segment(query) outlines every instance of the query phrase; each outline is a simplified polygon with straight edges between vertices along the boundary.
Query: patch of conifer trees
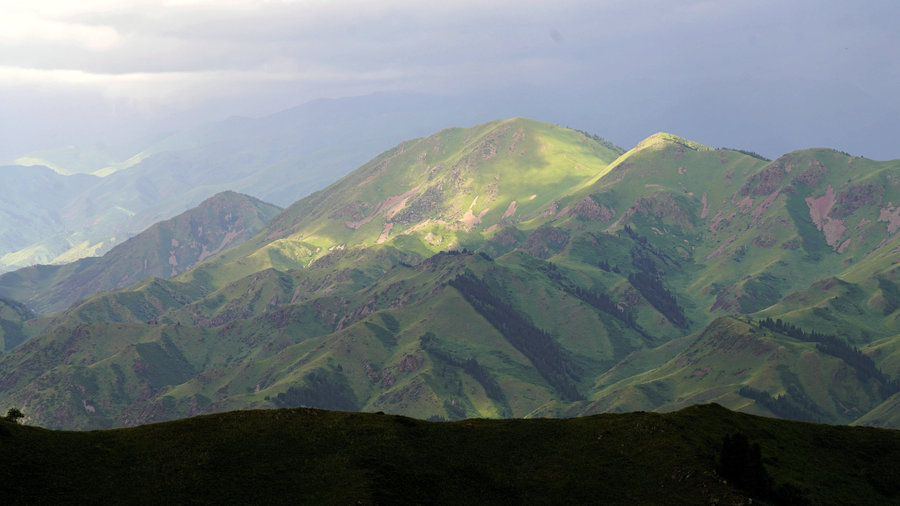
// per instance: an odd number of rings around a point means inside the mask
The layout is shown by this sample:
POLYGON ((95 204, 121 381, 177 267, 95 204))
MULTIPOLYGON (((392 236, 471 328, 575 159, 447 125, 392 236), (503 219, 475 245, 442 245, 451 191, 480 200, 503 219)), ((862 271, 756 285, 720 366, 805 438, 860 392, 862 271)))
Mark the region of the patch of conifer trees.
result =
POLYGON ((354 411, 358 409, 356 397, 343 375, 336 372, 324 370, 311 371, 304 377, 305 383, 302 387, 292 386, 285 392, 280 393, 272 400, 278 408, 307 407, 335 410, 354 411))
POLYGON ((675 326, 682 329, 687 329, 690 323, 686 317, 683 308, 678 305, 676 297, 667 289, 663 281, 662 273, 657 266, 679 265, 676 261, 655 247, 644 237, 636 233, 630 226, 626 225, 623 230, 637 244, 631 249, 632 263, 636 270, 628 276, 629 282, 649 303, 675 326))
POLYGON ((583 399, 575 384, 579 381, 578 368, 567 359, 560 345, 545 331, 536 327, 511 306, 493 294, 485 283, 469 272, 458 276, 448 284, 459 291, 468 302, 518 350, 529 359, 544 379, 559 393, 563 400, 570 401, 583 399))
POLYGON ((800 392, 790 389, 787 395, 772 396, 767 390, 758 390, 749 386, 742 386, 738 393, 742 396, 757 402, 777 416, 781 418, 809 422, 824 422, 823 417, 815 405, 807 401, 806 397, 800 392))
POLYGON ((442 348, 439 344, 436 336, 432 332, 428 332, 420 338, 420 342, 423 349, 433 357, 452 366, 459 368, 476 380, 482 387, 485 391, 487 397, 499 403, 510 413, 506 397, 502 389, 499 384, 490 372, 473 357, 462 359, 453 355, 450 351, 442 348))
POLYGON ((879 392, 884 399, 900 390, 900 384, 896 379, 892 380, 876 367, 872 358, 861 352, 856 346, 852 346, 838 337, 813 331, 807 332, 796 326, 778 319, 767 318, 758 322, 758 326, 772 330, 804 342, 814 342, 818 351, 839 358, 856 370, 858 379, 862 382, 873 378, 880 383, 879 392))
POLYGON ((637 323, 633 310, 626 306, 621 306, 607 295, 594 288, 586 289, 573 284, 568 278, 564 276, 552 262, 548 262, 541 269, 550 279, 556 281, 561 288, 568 294, 575 297, 593 307, 616 318, 648 340, 652 341, 654 337, 649 334, 637 323))
POLYGON ((687 329, 689 324, 684 312, 683 308, 678 305, 676 297, 666 288, 661 278, 658 274, 648 274, 644 272, 636 272, 629 274, 628 279, 631 285, 640 292, 643 297, 675 326, 682 329, 687 329))

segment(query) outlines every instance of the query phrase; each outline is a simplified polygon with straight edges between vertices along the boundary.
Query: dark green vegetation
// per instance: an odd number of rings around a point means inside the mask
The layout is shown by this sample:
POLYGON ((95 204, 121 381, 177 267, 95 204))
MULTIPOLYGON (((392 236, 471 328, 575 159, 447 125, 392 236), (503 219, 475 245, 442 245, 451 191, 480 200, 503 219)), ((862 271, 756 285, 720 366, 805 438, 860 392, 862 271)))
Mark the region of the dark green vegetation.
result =
POLYGON ((6 298, 0 298, 0 350, 11 349, 23 342, 29 337, 25 327, 26 322, 37 315, 23 304, 6 298))
POLYGON ((236 409, 306 406, 402 414, 422 419, 485 417, 574 416, 605 412, 676 410, 693 404, 715 402, 732 409, 837 424, 871 424, 900 427, 900 267, 899 161, 877 162, 823 149, 798 151, 770 161, 738 151, 711 148, 668 134, 655 134, 627 153, 591 135, 522 118, 452 129, 397 145, 326 189, 299 200, 272 219, 257 235, 170 279, 153 279, 83 299, 66 310, 23 324, 34 336, 0 357, 0 402, 23 407, 28 423, 59 428, 117 427, 236 409))
POLYGON ((900 433, 886 429, 816 425, 733 413, 716 405, 702 405, 667 414, 643 413, 597 415, 575 419, 480 420, 436 423, 389 415, 324 411, 307 408, 224 413, 126 429, 84 432, 58 432, 0 421, 0 440, 4 457, 0 463, 0 500, 7 504, 164 503, 193 504, 581 504, 719 504, 777 504, 889 504, 900 500, 895 464, 900 455, 900 433))

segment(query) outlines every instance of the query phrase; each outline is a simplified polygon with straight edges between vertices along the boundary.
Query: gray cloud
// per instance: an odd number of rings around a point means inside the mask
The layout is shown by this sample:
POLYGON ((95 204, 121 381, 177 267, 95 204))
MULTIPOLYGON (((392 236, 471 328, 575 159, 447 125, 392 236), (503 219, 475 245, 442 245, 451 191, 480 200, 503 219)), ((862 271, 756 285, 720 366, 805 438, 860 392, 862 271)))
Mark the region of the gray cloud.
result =
MULTIPOLYGON (((647 119, 647 134, 670 125, 649 125, 661 112, 702 104, 705 93, 717 104, 743 110, 745 103, 776 104, 802 115, 829 104, 815 100, 821 94, 836 99, 830 89, 850 89, 855 98, 886 111, 900 111, 896 90, 900 81, 899 36, 893 24, 900 16, 900 5, 890 1, 844 3, 753 1, 561 1, 557 2, 461 1, 441 5, 403 0, 326 2, 322 1, 86 1, 76 8, 61 2, 34 0, 36 8, 0 14, 0 32, 0 106, 4 107, 0 132, 8 141, 32 146, 27 137, 57 130, 54 138, 65 138, 66 127, 88 108, 99 132, 118 122, 165 124, 167 118, 211 119, 232 114, 264 114, 322 96, 335 97, 389 90, 447 94, 532 85, 565 98, 572 89, 620 94, 606 97, 608 109, 625 102, 638 108, 630 113, 647 119)), ((16 146, 0 146, 0 155, 17 150, 16 146)), ((560 98, 559 107, 574 107, 571 102, 560 98)))

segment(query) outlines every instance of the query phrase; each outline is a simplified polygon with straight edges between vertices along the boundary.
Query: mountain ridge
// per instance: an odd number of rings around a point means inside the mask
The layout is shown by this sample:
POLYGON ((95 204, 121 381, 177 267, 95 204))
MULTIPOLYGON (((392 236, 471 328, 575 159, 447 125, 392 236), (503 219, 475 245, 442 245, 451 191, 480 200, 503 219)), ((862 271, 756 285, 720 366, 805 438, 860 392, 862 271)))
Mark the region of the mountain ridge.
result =
POLYGON ((232 192, 223 192, 206 200, 196 207, 171 219, 158 223, 115 247, 101 257, 89 257, 66 265, 39 265, 18 270, 0 275, 0 294, 28 303, 38 312, 47 313, 62 310, 78 300, 96 293, 124 287, 150 277, 168 278, 186 270, 208 257, 251 237, 280 209, 257 199, 232 192))
POLYGON ((801 413, 823 423, 863 423, 867 411, 890 423, 891 383, 900 373, 891 338, 900 332, 893 295, 898 291, 890 202, 900 201, 900 182, 893 178, 900 161, 876 162, 825 150, 800 150, 770 161, 740 151, 692 146, 668 134, 655 135, 645 147, 624 154, 586 133, 516 117, 403 142, 332 185, 289 206, 250 239, 169 280, 154 280, 89 298, 63 312, 40 334, 0 358, 0 400, 30 407, 47 425, 84 428, 129 425, 230 409, 306 405, 404 414, 421 418, 569 416, 616 409, 666 410, 697 401, 717 400, 728 407, 767 415, 801 413), (717 347, 727 341, 748 352, 744 373, 717 347), (787 334, 764 323, 783 316, 801 330, 787 334), (70 343, 61 354, 44 353, 64 342, 70 343))

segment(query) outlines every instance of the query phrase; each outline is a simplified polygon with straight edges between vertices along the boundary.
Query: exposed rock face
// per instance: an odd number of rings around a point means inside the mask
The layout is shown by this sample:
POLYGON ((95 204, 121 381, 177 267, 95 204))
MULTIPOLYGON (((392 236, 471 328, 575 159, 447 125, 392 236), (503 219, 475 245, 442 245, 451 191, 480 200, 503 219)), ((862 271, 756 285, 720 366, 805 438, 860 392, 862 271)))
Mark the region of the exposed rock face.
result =
POLYGON ((750 195, 757 196, 768 195, 774 192, 781 184, 786 175, 786 169, 781 165, 772 165, 763 171, 752 176, 742 188, 739 193, 745 196, 750 195))
POLYGON ((825 194, 818 198, 807 197, 806 202, 810 209, 810 217, 820 231, 823 231, 827 244, 837 251, 840 248, 841 238, 846 228, 842 220, 832 218, 828 215, 835 202, 834 188, 830 185, 825 194))
POLYGON ((610 222, 615 216, 615 211, 595 202, 590 196, 586 196, 571 207, 571 211, 578 216, 590 220, 595 221, 610 222))
POLYGON ((546 259, 563 248, 568 240, 568 234, 563 230, 552 227, 542 227, 530 235, 522 247, 523 250, 536 257, 546 259))
POLYGON ((895 233, 900 227, 900 207, 894 207, 890 202, 886 207, 880 210, 878 222, 888 222, 888 233, 891 234, 895 233))
POLYGON ((793 182, 800 183, 810 187, 818 185, 821 180, 828 172, 824 165, 815 160, 811 160, 808 167, 800 174, 793 179, 793 182))
POLYGON ((863 206, 875 205, 881 202, 885 194, 884 186, 868 185, 851 185, 842 190, 837 196, 835 204, 829 212, 829 216, 836 219, 841 219, 845 218, 863 206))

